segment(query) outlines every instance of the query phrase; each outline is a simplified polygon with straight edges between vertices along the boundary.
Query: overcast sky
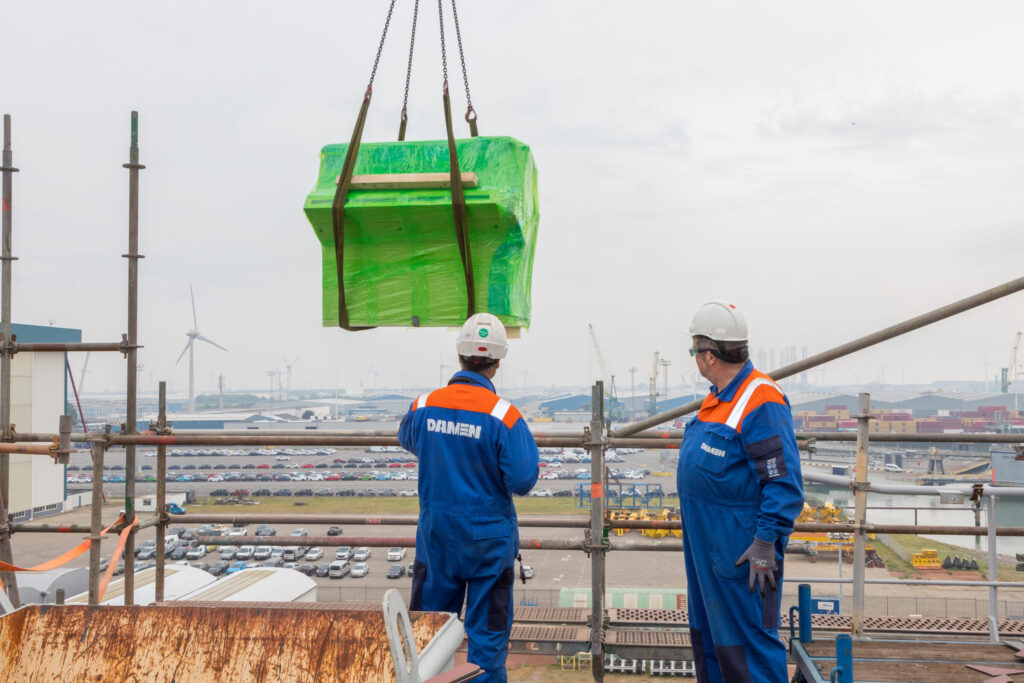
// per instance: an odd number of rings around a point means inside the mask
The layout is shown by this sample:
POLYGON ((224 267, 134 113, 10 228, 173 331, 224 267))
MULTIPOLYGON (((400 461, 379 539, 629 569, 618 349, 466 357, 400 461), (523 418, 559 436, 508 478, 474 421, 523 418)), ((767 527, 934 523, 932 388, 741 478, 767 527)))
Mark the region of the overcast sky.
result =
MULTIPOLYGON (((817 351, 1024 274, 1024 87, 1022 83, 1024 6, 1014 2, 698 3, 463 1, 459 7, 472 92, 482 135, 511 135, 531 146, 539 171, 541 219, 534 271, 532 327, 504 361, 504 385, 538 385, 587 384, 598 376, 586 325, 592 322, 619 387, 628 386, 630 365, 646 381, 654 350, 671 360, 671 384, 694 375, 686 328, 703 301, 727 297, 747 312, 753 347, 799 346, 817 351)), ((80 327, 87 341, 115 341, 126 328, 127 170, 130 110, 140 111, 141 191, 140 334, 143 390, 166 378, 172 391, 187 391, 187 358, 175 366, 192 322, 188 286, 195 286, 200 332, 230 349, 197 348, 197 385, 208 391, 222 372, 229 389, 268 387, 266 372, 295 357, 293 387, 436 385, 441 362, 454 362, 454 333, 444 330, 380 329, 356 333, 320 327, 320 247, 301 209, 317 174, 319 149, 349 138, 387 10, 387 2, 14 2, 4 6, 0 66, 0 112, 13 115, 15 165, 13 314, 15 322, 80 327)), ((993 377, 1007 362, 1016 332, 1024 327, 1022 293, 827 366, 816 382, 912 382, 993 377)), ((423 1, 416 44, 407 139, 443 138, 437 6, 423 1)), ((397 0, 363 140, 393 140, 398 129, 413 1, 397 0)), ((93 355, 86 381, 88 391, 124 387, 124 361, 93 355)), ((453 40, 448 41, 455 109, 465 109, 453 40)))

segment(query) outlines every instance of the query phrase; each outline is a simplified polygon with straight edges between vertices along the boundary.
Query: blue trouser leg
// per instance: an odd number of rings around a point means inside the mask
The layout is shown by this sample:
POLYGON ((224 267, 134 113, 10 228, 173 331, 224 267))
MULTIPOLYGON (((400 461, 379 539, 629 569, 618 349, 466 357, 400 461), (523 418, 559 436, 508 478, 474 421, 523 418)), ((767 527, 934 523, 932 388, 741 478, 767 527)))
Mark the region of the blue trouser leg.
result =
POLYGON ((483 683, 503 683, 508 679, 505 665, 513 617, 513 598, 514 568, 510 566, 496 575, 469 580, 466 606, 465 623, 469 643, 468 660, 487 672, 484 676, 474 679, 483 683))
POLYGON ((683 533, 684 563, 687 579, 687 597, 688 617, 697 683, 709 683, 722 681, 722 674, 715 656, 714 643, 709 630, 709 624, 696 567, 693 560, 695 550, 690 547, 690 534, 683 533))
MULTIPOLYGON (((748 566, 734 567, 735 561, 751 541, 756 523, 755 514, 746 510, 704 503, 698 506, 687 505, 684 515, 684 543, 688 604, 696 670, 699 683, 783 683, 787 680, 786 653, 777 633, 781 598, 777 591, 770 591, 764 596, 748 591, 748 566)), ((781 556, 777 556, 780 567, 776 579, 781 586, 782 572, 781 556)))

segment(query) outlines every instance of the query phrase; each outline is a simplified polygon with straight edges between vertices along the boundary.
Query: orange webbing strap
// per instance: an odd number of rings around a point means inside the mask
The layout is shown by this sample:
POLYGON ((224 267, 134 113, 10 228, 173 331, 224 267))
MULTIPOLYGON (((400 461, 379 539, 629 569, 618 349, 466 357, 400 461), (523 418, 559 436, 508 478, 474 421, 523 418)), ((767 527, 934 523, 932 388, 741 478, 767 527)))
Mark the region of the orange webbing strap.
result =
POLYGON ((134 527, 139 524, 137 515, 132 524, 124 528, 120 534, 118 542, 107 568, 103 578, 99 585, 97 601, 98 603, 102 602, 105 591, 121 558, 129 535, 134 527))
MULTIPOLYGON (((56 558, 34 567, 28 568, 21 567, 3 562, 0 562, 0 571, 12 572, 27 571, 45 571, 59 567, 76 558, 89 550, 91 542, 86 540, 77 546, 64 553, 56 558)), ((100 532, 101 537, 108 533, 115 526, 124 521, 124 515, 121 515, 109 526, 100 532)), ((126 527, 126 531, 132 527, 126 527)), ((137 517, 135 524, 138 523, 137 517)))

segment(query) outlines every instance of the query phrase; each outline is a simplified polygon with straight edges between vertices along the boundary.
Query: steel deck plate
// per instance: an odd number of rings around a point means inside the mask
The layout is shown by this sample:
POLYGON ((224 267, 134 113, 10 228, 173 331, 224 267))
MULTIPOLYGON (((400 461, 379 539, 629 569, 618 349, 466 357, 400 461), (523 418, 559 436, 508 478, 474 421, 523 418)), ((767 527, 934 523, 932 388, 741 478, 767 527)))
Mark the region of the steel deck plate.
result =
POLYGON ((609 623, 617 624, 663 626, 685 626, 688 622, 686 609, 650 609, 628 608, 609 608, 607 612, 609 623))
POLYGON ((514 611, 514 623, 543 623, 566 624, 586 624, 591 611, 584 608, 546 607, 516 607, 514 611))

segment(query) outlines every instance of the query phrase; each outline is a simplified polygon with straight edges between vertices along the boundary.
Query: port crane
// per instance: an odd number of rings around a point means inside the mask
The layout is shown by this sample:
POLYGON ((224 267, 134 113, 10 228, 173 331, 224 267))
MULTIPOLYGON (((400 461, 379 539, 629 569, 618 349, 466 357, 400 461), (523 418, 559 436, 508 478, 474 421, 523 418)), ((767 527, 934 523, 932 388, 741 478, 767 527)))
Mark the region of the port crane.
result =
MULTIPOLYGON (((1002 393, 1007 393, 1010 386, 1016 382, 1017 376, 1017 358, 1022 336, 1024 332, 1017 331, 1014 344, 1012 348, 1009 360, 1007 367, 1002 369, 1002 393)), ((1016 391, 1015 389, 1015 411, 1020 409, 1017 404, 1016 391)))
POLYGON ((657 383, 659 368, 660 354, 656 351, 654 354, 652 374, 650 384, 650 391, 649 414, 653 415, 657 413, 657 383))
POLYGON ((606 362, 600 349, 594 329, 592 324, 588 324, 589 331, 594 351, 598 361, 603 380, 608 388, 608 417, 611 419, 619 419, 623 417, 621 405, 618 400, 614 377, 609 372, 606 362))

